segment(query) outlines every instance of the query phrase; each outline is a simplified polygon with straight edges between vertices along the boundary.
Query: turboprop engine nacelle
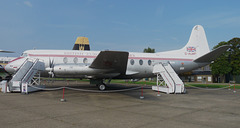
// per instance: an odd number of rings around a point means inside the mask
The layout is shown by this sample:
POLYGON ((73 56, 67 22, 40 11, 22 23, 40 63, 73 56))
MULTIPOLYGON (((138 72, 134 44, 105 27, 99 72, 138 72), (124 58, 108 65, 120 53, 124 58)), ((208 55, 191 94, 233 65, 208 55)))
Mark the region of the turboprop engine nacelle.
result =
POLYGON ((89 67, 89 66, 73 65, 56 65, 55 67, 54 65, 53 72, 56 76, 61 75, 75 74, 78 75, 92 75, 97 73, 104 72, 104 70, 102 69, 94 69, 89 67))

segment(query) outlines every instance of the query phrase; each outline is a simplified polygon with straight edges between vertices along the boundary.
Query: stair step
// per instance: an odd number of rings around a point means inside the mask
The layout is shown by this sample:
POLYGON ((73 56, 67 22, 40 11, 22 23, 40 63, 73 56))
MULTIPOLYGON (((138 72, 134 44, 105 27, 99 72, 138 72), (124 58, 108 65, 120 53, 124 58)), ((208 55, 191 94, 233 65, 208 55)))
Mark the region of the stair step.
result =
POLYGON ((157 85, 160 85, 158 84, 159 80, 159 73, 165 82, 167 86, 167 89, 164 88, 166 87, 160 87, 156 86, 155 88, 153 85, 152 90, 158 91, 158 90, 163 92, 170 93, 183 93, 184 91, 184 85, 182 81, 176 73, 172 67, 170 63, 163 63, 165 64, 160 63, 156 65, 154 65, 153 69, 153 73, 156 74, 157 74, 158 78, 157 76, 158 81, 157 79, 157 85), (159 89, 160 88, 162 89, 159 89))
POLYGON ((17 92, 21 91, 21 84, 23 83, 27 83, 31 81, 35 74, 39 71, 43 71, 45 68, 45 67, 44 63, 40 61, 37 59, 32 60, 28 59, 25 60, 25 61, 18 70, 12 78, 8 84, 9 86, 9 90, 12 91, 17 92))

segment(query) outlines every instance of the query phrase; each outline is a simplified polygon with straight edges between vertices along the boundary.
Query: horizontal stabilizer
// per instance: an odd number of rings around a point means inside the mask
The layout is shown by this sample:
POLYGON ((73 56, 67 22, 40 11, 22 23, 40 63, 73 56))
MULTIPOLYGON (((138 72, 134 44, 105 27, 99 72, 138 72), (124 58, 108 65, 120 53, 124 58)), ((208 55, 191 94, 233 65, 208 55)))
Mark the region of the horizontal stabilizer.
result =
POLYGON ((111 70, 111 72, 119 73, 124 74, 126 73, 127 64, 128 60, 128 56, 129 54, 128 52, 112 51, 101 51, 93 62, 90 66, 90 68, 101 69, 107 69, 111 70))
POLYGON ((222 46, 221 46, 214 50, 198 58, 193 61, 196 62, 210 62, 216 59, 217 58, 224 52, 229 48, 231 47, 228 45, 224 45, 222 46))

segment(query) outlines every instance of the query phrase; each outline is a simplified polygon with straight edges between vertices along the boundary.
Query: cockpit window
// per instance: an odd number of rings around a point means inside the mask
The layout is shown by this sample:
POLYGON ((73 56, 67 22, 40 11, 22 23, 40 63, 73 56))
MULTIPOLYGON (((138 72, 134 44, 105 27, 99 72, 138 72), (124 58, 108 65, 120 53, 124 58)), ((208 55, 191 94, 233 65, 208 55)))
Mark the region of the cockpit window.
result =
POLYGON ((22 53, 21 57, 27 57, 29 55, 26 53, 22 53))

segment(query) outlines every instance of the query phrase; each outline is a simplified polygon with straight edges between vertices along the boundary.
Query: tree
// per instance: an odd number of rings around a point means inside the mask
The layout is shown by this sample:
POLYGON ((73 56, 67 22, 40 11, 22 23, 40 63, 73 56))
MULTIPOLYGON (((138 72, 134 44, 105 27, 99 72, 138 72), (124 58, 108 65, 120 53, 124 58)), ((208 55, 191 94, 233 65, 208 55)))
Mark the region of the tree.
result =
MULTIPOLYGON (((212 74, 217 77, 221 76, 222 77, 226 76, 224 75, 230 73, 232 69, 230 65, 229 67, 230 64, 229 59, 230 53, 231 52, 227 51, 223 53, 222 54, 222 55, 217 58, 214 62, 215 63, 210 64, 211 70, 212 70, 212 74)), ((213 50, 223 45, 228 45, 228 42, 222 41, 224 42, 221 42, 217 45, 213 47, 213 50)))
POLYGON ((231 47, 229 51, 230 51, 230 60, 231 64, 230 62, 232 69, 231 74, 234 75, 239 75, 240 73, 240 38, 234 38, 230 40, 229 39, 228 43, 231 47))
POLYGON ((155 49, 151 49, 150 47, 146 48, 145 48, 143 52, 146 53, 155 53, 155 49))
POLYGON ((239 75, 240 73, 240 38, 233 38, 227 42, 223 41, 224 42, 221 42, 212 49, 215 49, 223 45, 229 45, 230 47, 226 52, 222 53, 222 55, 213 62, 215 63, 210 64, 212 70, 212 74, 216 76, 225 76, 226 74, 239 75))

